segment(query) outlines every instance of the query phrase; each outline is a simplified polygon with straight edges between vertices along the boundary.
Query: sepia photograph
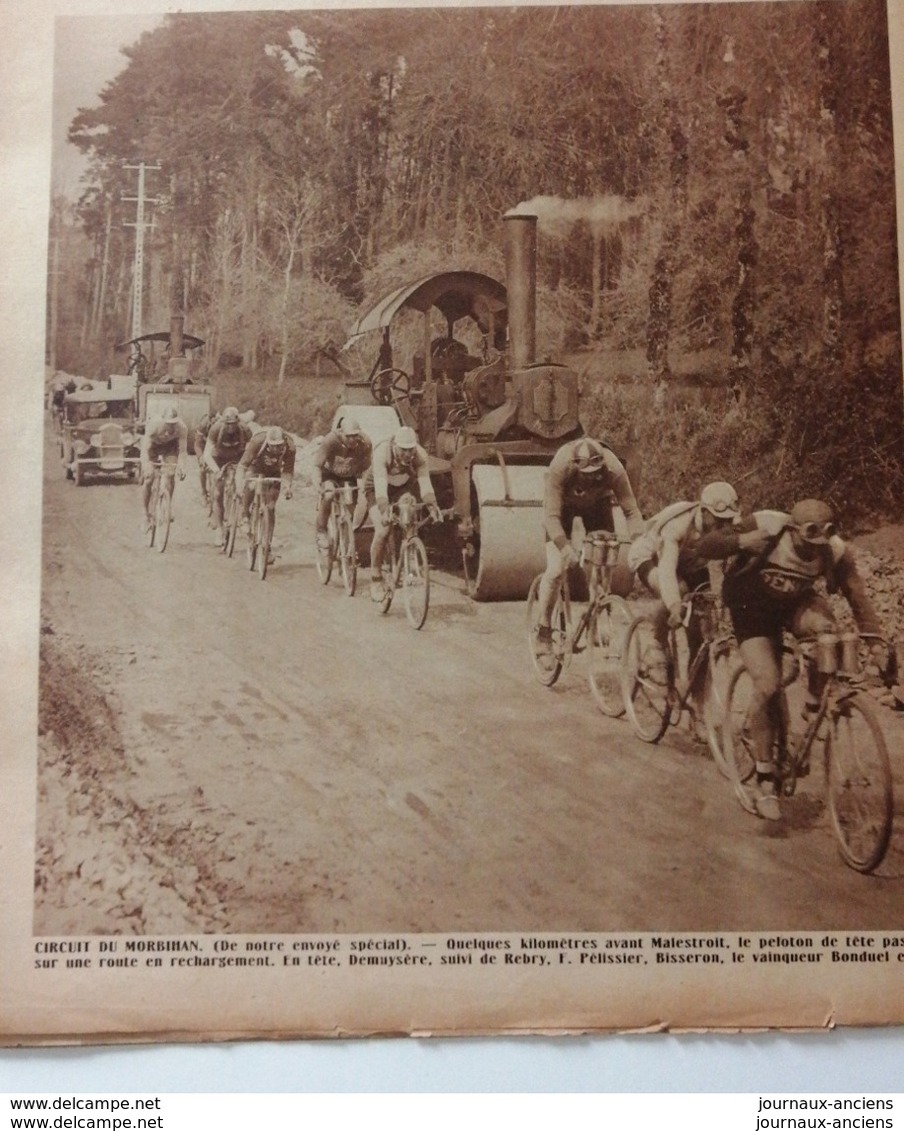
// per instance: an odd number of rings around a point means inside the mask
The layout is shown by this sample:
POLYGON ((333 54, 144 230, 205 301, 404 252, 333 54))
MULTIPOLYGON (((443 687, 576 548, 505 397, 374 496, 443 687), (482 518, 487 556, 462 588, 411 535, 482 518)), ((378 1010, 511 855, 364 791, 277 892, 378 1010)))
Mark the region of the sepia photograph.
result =
POLYGON ((15 910, 2 931, 3 1041, 394 1032, 564 1032, 656 1028, 787 1028, 900 1023, 904 924, 904 405, 893 117, 894 43, 885 0, 717 3, 358 7, 53 13, 45 246, 30 249, 43 335, 23 345, 33 365, 15 378, 36 444, 27 497, 41 505, 22 547, 33 591, 8 574, 32 636, 8 655, 7 706, 32 737, 8 752, 4 897, 15 910))

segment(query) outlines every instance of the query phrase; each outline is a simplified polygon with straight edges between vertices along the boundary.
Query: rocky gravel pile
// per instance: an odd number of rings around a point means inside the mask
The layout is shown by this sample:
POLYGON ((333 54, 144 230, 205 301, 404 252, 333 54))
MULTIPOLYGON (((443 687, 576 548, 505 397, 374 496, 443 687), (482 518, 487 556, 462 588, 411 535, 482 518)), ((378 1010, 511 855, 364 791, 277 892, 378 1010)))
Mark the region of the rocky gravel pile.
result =
POLYGON ((225 909, 208 894, 212 886, 199 870, 208 868, 216 854, 216 832, 210 832, 209 853, 198 853, 199 830, 174 828, 164 812, 141 809, 129 798, 127 765, 116 719, 116 705, 96 687, 89 653, 76 645, 75 663, 47 624, 42 630, 39 712, 37 836, 35 868, 35 929, 40 932, 50 925, 53 933, 182 933, 190 922, 197 931, 220 931, 226 922, 225 909))

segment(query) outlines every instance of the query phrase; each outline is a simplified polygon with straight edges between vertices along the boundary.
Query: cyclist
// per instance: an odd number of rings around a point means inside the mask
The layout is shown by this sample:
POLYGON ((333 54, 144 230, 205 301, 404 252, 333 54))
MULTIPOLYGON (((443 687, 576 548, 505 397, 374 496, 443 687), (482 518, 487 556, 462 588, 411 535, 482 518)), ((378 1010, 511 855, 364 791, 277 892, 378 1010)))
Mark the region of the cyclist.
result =
MULTIPOLYGON (((664 639, 666 628, 677 628, 681 621, 682 595, 710 581, 708 563, 697 556, 696 547, 703 535, 735 524, 741 516, 736 490, 727 482, 717 481, 705 485, 696 502, 684 501, 671 504, 647 521, 645 532, 633 542, 628 554, 628 564, 644 586, 662 602, 657 619, 664 639)), ((744 548, 759 548, 762 535, 752 531, 743 542, 744 548)))
MULTIPOLYGON (((723 594, 739 645, 741 657, 754 682, 749 723, 757 786, 751 807, 759 816, 772 820, 781 818, 772 755, 781 682, 782 631, 788 630, 798 637, 837 631, 830 604, 813 589, 822 578, 830 593, 840 591, 849 602, 860 632, 879 634, 879 620, 857 571, 852 551, 837 534, 831 507, 821 500, 805 499, 795 504, 790 513, 766 510, 755 512, 733 529, 713 531, 701 538, 696 550, 700 557, 711 560, 732 558, 725 571, 723 594), (761 533, 757 542, 744 541, 755 532, 761 533)), ((873 646, 873 659, 882 670, 888 657, 882 644, 873 646)), ((819 688, 808 688, 808 708, 814 707, 819 688)))
POLYGON ((248 441, 237 465, 236 478, 236 489, 242 492, 242 514, 243 526, 246 531, 250 528, 250 509, 255 486, 249 481, 253 476, 276 477, 281 478, 281 484, 268 485, 265 494, 266 504, 271 512, 271 531, 275 530, 275 508, 280 492, 284 490, 286 499, 291 499, 296 453, 296 445, 291 436, 278 426, 272 426, 257 433, 248 441))
POLYGON ((373 449, 371 441, 364 433, 357 419, 349 416, 340 421, 336 428, 325 436, 320 442, 312 470, 312 481, 315 487, 321 489, 316 524, 317 545, 322 549, 328 548, 327 524, 331 503, 331 493, 322 490, 325 484, 340 487, 347 483, 358 483, 363 485, 363 477, 371 463, 373 449))
POLYGON ((547 653, 553 648, 550 621, 558 582, 567 568, 577 560, 571 541, 574 519, 581 517, 586 532, 614 531, 613 498, 625 514, 629 535, 635 537, 643 533, 643 519, 625 468, 609 447, 594 439, 583 437, 563 444, 556 453, 547 471, 544 504, 544 522, 546 542, 546 567, 538 592, 538 651, 547 653))
POLYGON ((230 405, 210 426, 201 458, 202 464, 212 474, 211 489, 214 495, 214 510, 215 544, 222 547, 224 539, 223 523, 224 519, 223 499, 224 491, 224 471, 227 466, 237 464, 242 456, 251 437, 251 430, 241 421, 238 409, 230 405))
POLYGON ((389 530, 388 509, 391 502, 396 502, 405 492, 410 492, 427 505, 434 522, 442 521, 429 471, 427 451, 418 443, 414 429, 403 425, 388 439, 381 442, 374 447, 372 465, 365 477, 364 487, 374 531, 371 549, 371 599, 377 602, 382 601, 384 592, 381 569, 389 530))
MULTIPOLYGON (((144 518, 144 531, 150 529, 152 519, 149 512, 153 477, 153 466, 157 459, 162 458, 166 464, 175 464, 180 479, 184 480, 187 455, 187 427, 179 416, 176 405, 167 405, 163 409, 160 419, 153 421, 148 427, 141 445, 144 518)), ((174 488, 174 477, 166 476, 166 482, 171 498, 174 488)))

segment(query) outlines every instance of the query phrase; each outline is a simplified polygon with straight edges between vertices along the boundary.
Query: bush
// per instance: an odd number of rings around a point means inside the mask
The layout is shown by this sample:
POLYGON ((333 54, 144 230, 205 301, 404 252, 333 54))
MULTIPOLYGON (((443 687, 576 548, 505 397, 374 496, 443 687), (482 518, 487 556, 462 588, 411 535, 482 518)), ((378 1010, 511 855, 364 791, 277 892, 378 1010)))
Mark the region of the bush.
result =
POLYGON ((253 409, 258 422, 264 425, 277 424, 291 432, 306 438, 324 434, 327 430, 338 403, 341 386, 340 382, 288 380, 278 387, 274 381, 241 373, 223 373, 215 375, 215 409, 221 410, 228 405, 234 405, 242 411, 253 409))

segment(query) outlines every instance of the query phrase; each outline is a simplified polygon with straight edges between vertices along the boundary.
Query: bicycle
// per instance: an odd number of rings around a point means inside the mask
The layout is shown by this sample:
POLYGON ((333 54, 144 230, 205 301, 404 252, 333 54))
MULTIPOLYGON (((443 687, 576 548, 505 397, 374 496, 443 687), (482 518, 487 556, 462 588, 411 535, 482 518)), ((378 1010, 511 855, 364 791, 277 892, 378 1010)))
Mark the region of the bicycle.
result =
POLYGON ((528 640, 531 660, 538 679, 545 687, 553 686, 576 652, 588 650, 588 678, 591 690, 599 709, 609 717, 620 717, 624 712, 619 675, 622 650, 631 615, 625 599, 611 593, 612 576, 618 561, 620 548, 629 542, 607 531, 589 533, 582 543, 579 566, 588 570, 589 601, 577 622, 573 623, 571 588, 567 569, 560 576, 550 619, 552 634, 551 651, 542 651, 539 647, 539 592, 543 574, 537 575, 532 582, 527 599, 528 640))
POLYGON ((247 556, 249 570, 254 570, 256 564, 261 581, 265 580, 270 562, 270 553, 273 530, 274 511, 276 498, 273 488, 281 483, 281 478, 257 475, 253 477, 254 491, 250 509, 247 556), (266 500, 264 496, 265 486, 269 488, 266 500))
MULTIPOLYGON (((874 708, 863 688, 863 663, 859 653, 860 642, 887 642, 877 635, 852 633, 839 636, 832 634, 800 640, 794 679, 783 680, 776 717, 776 732, 773 762, 778 796, 790 797, 795 793, 798 780, 809 774, 811 754, 817 741, 822 743, 825 779, 831 823, 842 858, 852 869, 865 874, 874 870, 884 859, 892 833, 894 805, 891 767, 886 743, 874 708), (792 734, 786 687, 804 674, 808 689, 821 689, 815 710, 804 710, 805 725, 802 733, 792 734)), ((755 803, 745 787, 755 770, 748 718, 752 681, 745 667, 736 666, 729 683, 725 723, 727 764, 738 800, 747 811, 755 813, 755 803)), ((894 648, 889 648, 889 666, 882 678, 893 683, 896 660, 894 648)))
POLYGON ((692 722, 698 713, 694 701, 699 703, 708 746, 718 767, 724 768, 723 723, 731 655, 734 644, 733 635, 725 626, 721 597, 707 586, 699 586, 682 600, 682 619, 680 628, 669 628, 663 644, 661 627, 651 613, 642 614, 634 618, 627 632, 623 650, 622 691, 625 709, 634 732, 643 742, 658 743, 670 725, 677 725, 683 713, 687 713, 692 722), (691 657, 685 642, 679 640, 679 632, 687 633, 692 621, 696 622, 701 642, 691 657))
POLYGON ((172 517, 172 495, 174 488, 174 481, 177 469, 175 464, 158 459, 153 465, 151 490, 149 502, 150 519, 146 533, 148 548, 157 548, 158 552, 163 553, 167 547, 172 517))
POLYGON ((321 498, 328 493, 331 501, 327 525, 328 546, 316 545, 316 566, 320 582, 325 585, 329 583, 334 564, 338 564, 346 592, 350 597, 355 595, 357 575, 357 558, 354 531, 354 515, 357 487, 347 482, 342 484, 328 483, 321 486, 321 498))
POLYGON ((389 612, 396 589, 402 587, 407 619, 414 629, 420 629, 425 622, 429 608, 430 578, 426 548, 417 531, 431 519, 421 516, 427 505, 417 501, 413 495, 406 493, 390 506, 388 513, 389 528, 382 568, 383 597, 379 607, 383 616, 389 612))

